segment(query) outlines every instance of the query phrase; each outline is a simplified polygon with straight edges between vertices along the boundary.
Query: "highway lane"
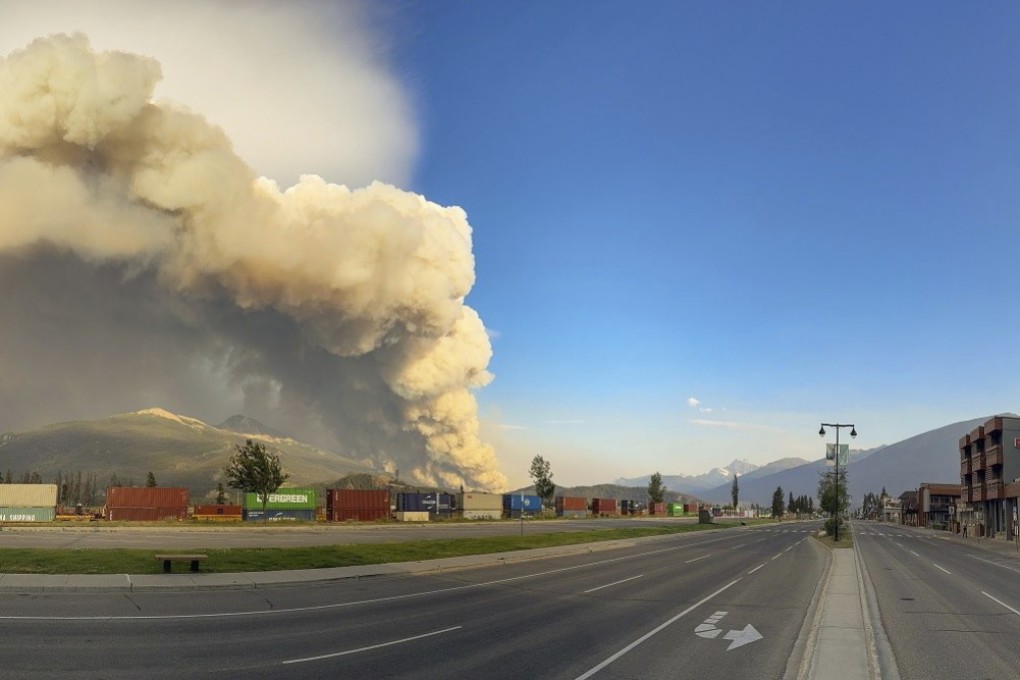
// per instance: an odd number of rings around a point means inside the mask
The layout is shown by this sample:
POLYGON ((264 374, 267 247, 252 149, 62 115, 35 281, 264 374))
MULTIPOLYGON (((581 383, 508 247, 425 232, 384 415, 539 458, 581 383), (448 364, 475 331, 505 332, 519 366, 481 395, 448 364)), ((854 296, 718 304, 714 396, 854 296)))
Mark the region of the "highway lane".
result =
MULTIPOLYGON (((355 543, 378 543, 473 537, 518 536, 522 530, 521 523, 516 521, 489 521, 417 524, 330 524, 283 526, 244 524, 206 526, 187 523, 162 526, 108 526, 101 523, 78 525, 51 524, 36 526, 5 526, 0 531, 0 548, 80 549, 99 548, 127 548, 165 550, 256 547, 298 547, 355 543)), ((552 533, 585 531, 611 528, 642 527, 661 525, 692 524, 697 520, 690 518, 662 518, 648 517, 574 520, 528 520, 523 522, 523 533, 552 533)))
POLYGON ((857 546, 875 590, 883 624, 903 679, 1016 678, 1020 668, 1020 648, 1015 643, 1020 637, 1020 562, 952 540, 940 539, 937 533, 922 529, 863 522, 854 525, 857 546))
POLYGON ((460 678, 698 677, 702 678, 781 677, 826 561, 826 550, 808 538, 816 523, 662 537, 619 550, 458 572, 440 576, 373 579, 296 587, 176 593, 0 595, 0 623, 6 635, 3 656, 4 678, 36 678, 64 674, 78 678, 194 677, 301 678, 327 677, 460 678), (745 632, 749 623, 764 637, 733 647, 730 631, 745 632), (716 635, 696 636, 695 629, 721 610, 716 635))

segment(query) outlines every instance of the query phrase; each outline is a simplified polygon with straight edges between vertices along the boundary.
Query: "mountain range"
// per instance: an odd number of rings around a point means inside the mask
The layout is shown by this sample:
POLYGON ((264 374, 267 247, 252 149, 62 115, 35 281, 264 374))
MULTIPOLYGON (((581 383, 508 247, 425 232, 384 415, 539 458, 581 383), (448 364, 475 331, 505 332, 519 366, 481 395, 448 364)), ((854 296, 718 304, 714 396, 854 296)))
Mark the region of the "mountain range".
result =
MULTIPOLYGON (((57 473, 94 473, 101 486, 115 474, 122 482, 142 483, 151 471, 161 486, 189 486, 196 501, 210 494, 222 477, 222 469, 237 447, 247 439, 257 440, 279 453, 291 485, 316 485, 354 474, 387 476, 369 463, 294 440, 246 416, 233 416, 217 426, 156 408, 94 420, 59 423, 28 431, 0 433, 0 472, 38 472, 44 480, 54 479, 57 473)), ((954 423, 892 444, 867 450, 852 450, 846 472, 852 500, 858 504, 865 493, 886 490, 893 496, 917 488, 921 482, 959 483, 959 438, 986 421, 988 417, 954 423)), ((825 460, 808 461, 800 458, 784 458, 760 467, 742 459, 700 475, 662 475, 669 499, 701 500, 721 504, 730 503, 733 474, 738 476, 740 503, 770 505, 775 488, 781 487, 785 496, 816 495, 819 475, 829 469, 825 460)), ((561 487, 557 492, 566 495, 629 498, 643 502, 649 476, 617 479, 616 483, 584 487, 561 487)))
MULTIPOLYGON (((917 489, 922 482, 959 484, 960 478, 958 439, 987 421, 987 417, 958 422, 908 438, 897 443, 862 451, 851 450, 849 463, 845 471, 852 505, 859 504, 865 493, 879 493, 884 487, 891 496, 898 496, 904 491, 917 489)), ((786 499, 791 492, 795 497, 802 495, 816 496, 820 474, 830 468, 823 458, 766 474, 751 474, 738 478, 740 503, 745 504, 755 503, 770 506, 773 493, 780 486, 786 499)), ((708 501, 722 504, 731 502, 731 481, 700 493, 708 501)))
POLYGON ((153 473, 160 486, 182 486, 190 488, 192 500, 198 500, 211 494, 218 481, 223 481, 222 469, 236 449, 248 439, 257 440, 279 454, 285 472, 290 475, 287 485, 309 485, 339 478, 352 473, 381 474, 372 465, 297 441, 244 416, 234 416, 218 426, 213 426, 196 419, 155 408, 95 420, 58 423, 33 430, 0 434, 0 470, 14 472, 16 476, 29 471, 38 472, 45 481, 53 480, 57 473, 93 472, 102 488, 114 475, 123 483, 143 484, 149 471, 153 473))

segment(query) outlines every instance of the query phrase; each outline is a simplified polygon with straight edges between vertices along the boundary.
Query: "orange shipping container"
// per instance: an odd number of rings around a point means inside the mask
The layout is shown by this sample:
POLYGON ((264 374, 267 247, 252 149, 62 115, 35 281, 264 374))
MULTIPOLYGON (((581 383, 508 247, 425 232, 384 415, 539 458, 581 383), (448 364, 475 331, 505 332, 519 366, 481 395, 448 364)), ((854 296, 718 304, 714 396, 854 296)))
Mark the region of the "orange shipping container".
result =
POLYGON ((390 498, 388 490, 329 489, 326 495, 326 517, 328 521, 371 521, 390 518, 390 498))
POLYGON ((587 500, 583 497, 571 497, 557 496, 555 499, 555 507, 557 512, 560 512, 570 510, 578 510, 582 511, 587 510, 587 500))
POLYGON ((186 509, 189 504, 189 492, 187 488, 167 487, 112 487, 107 489, 106 506, 110 508, 180 508, 186 509))
POLYGON ((241 505, 224 505, 213 504, 209 505, 195 505, 193 515, 197 517, 204 516, 228 517, 241 519, 243 515, 243 509, 241 505))

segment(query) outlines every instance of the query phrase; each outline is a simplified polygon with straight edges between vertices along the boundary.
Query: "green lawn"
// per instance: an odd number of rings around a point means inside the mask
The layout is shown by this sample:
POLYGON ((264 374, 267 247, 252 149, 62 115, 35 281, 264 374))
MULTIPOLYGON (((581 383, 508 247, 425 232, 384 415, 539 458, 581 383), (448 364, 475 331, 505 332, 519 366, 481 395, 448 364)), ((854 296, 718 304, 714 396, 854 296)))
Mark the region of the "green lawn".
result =
MULTIPOLYGON (((308 569, 414 561, 612 540, 665 535, 710 529, 738 526, 738 522, 720 522, 713 524, 678 524, 674 526, 641 527, 556 533, 534 533, 530 526, 524 536, 511 536, 418 541, 402 543, 366 544, 350 544, 293 548, 175 549, 174 553, 200 553, 208 555, 208 560, 202 563, 202 572, 218 573, 308 569)), ((53 550, 45 549, 5 549, 0 552, 0 572, 31 574, 138 574, 161 573, 162 563, 153 559, 158 550, 116 549, 53 550)))

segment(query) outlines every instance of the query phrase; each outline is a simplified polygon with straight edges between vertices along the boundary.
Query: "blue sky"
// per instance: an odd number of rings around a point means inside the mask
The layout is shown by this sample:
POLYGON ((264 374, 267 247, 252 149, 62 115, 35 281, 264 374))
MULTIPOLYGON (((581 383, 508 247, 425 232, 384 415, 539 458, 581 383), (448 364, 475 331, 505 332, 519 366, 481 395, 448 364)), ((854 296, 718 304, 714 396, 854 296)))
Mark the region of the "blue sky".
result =
POLYGON ((479 394, 484 418, 502 427, 501 446, 545 454, 564 483, 605 481, 611 476, 702 471, 741 456, 759 464, 787 455, 820 457, 819 421, 856 421, 862 448, 893 442, 949 422, 1015 409, 1018 323, 1013 302, 1020 210, 1020 7, 1009 3, 644 3, 628 12, 617 3, 479 3, 414 4, 396 20, 398 74, 413 90, 422 132, 422 149, 412 188, 436 201, 464 206, 474 227, 478 282, 469 300, 494 332, 493 383, 479 394))
MULTIPOLYGON (((467 1, 367 4, 356 12, 367 37, 339 35, 333 45, 293 38, 288 49, 314 60, 343 44, 378 61, 399 86, 414 132, 399 158, 374 174, 441 204, 463 206, 473 227, 477 282, 468 299, 491 332, 495 381, 478 392, 483 428, 513 486, 525 483, 532 455, 545 455, 559 484, 586 484, 651 473, 699 473, 741 457, 760 465, 788 455, 816 459, 825 451, 817 433, 820 421, 856 422, 862 449, 893 442, 952 422, 1020 408, 1016 403, 1020 328, 1015 301, 1020 235, 1020 4, 1004 2, 726 3, 712 2, 519 2, 467 1)), ((172 60, 192 49, 164 18, 147 28, 163 47, 136 47, 147 34, 107 20, 93 24, 96 47, 150 50, 164 65, 168 88, 182 75, 195 79, 229 59, 197 65, 172 60)), ((333 181, 352 181, 344 169, 315 166, 315 147, 279 149, 264 133, 261 142, 276 158, 252 161, 262 173, 288 175, 292 161, 333 181)), ((0 0, 0 14, 27 13, 0 30, 4 53, 40 30, 70 30, 61 13, 28 18, 29 9, 0 0)), ((180 97, 242 140, 248 107, 224 120, 197 89, 180 97)), ((259 112, 298 119, 308 107, 300 97, 278 96, 259 112)), ((311 3, 327 26, 341 22, 324 3, 311 3)), ((356 100, 362 95, 354 85, 333 94, 356 100)), ((113 1, 89 7, 133 7, 113 1)))

